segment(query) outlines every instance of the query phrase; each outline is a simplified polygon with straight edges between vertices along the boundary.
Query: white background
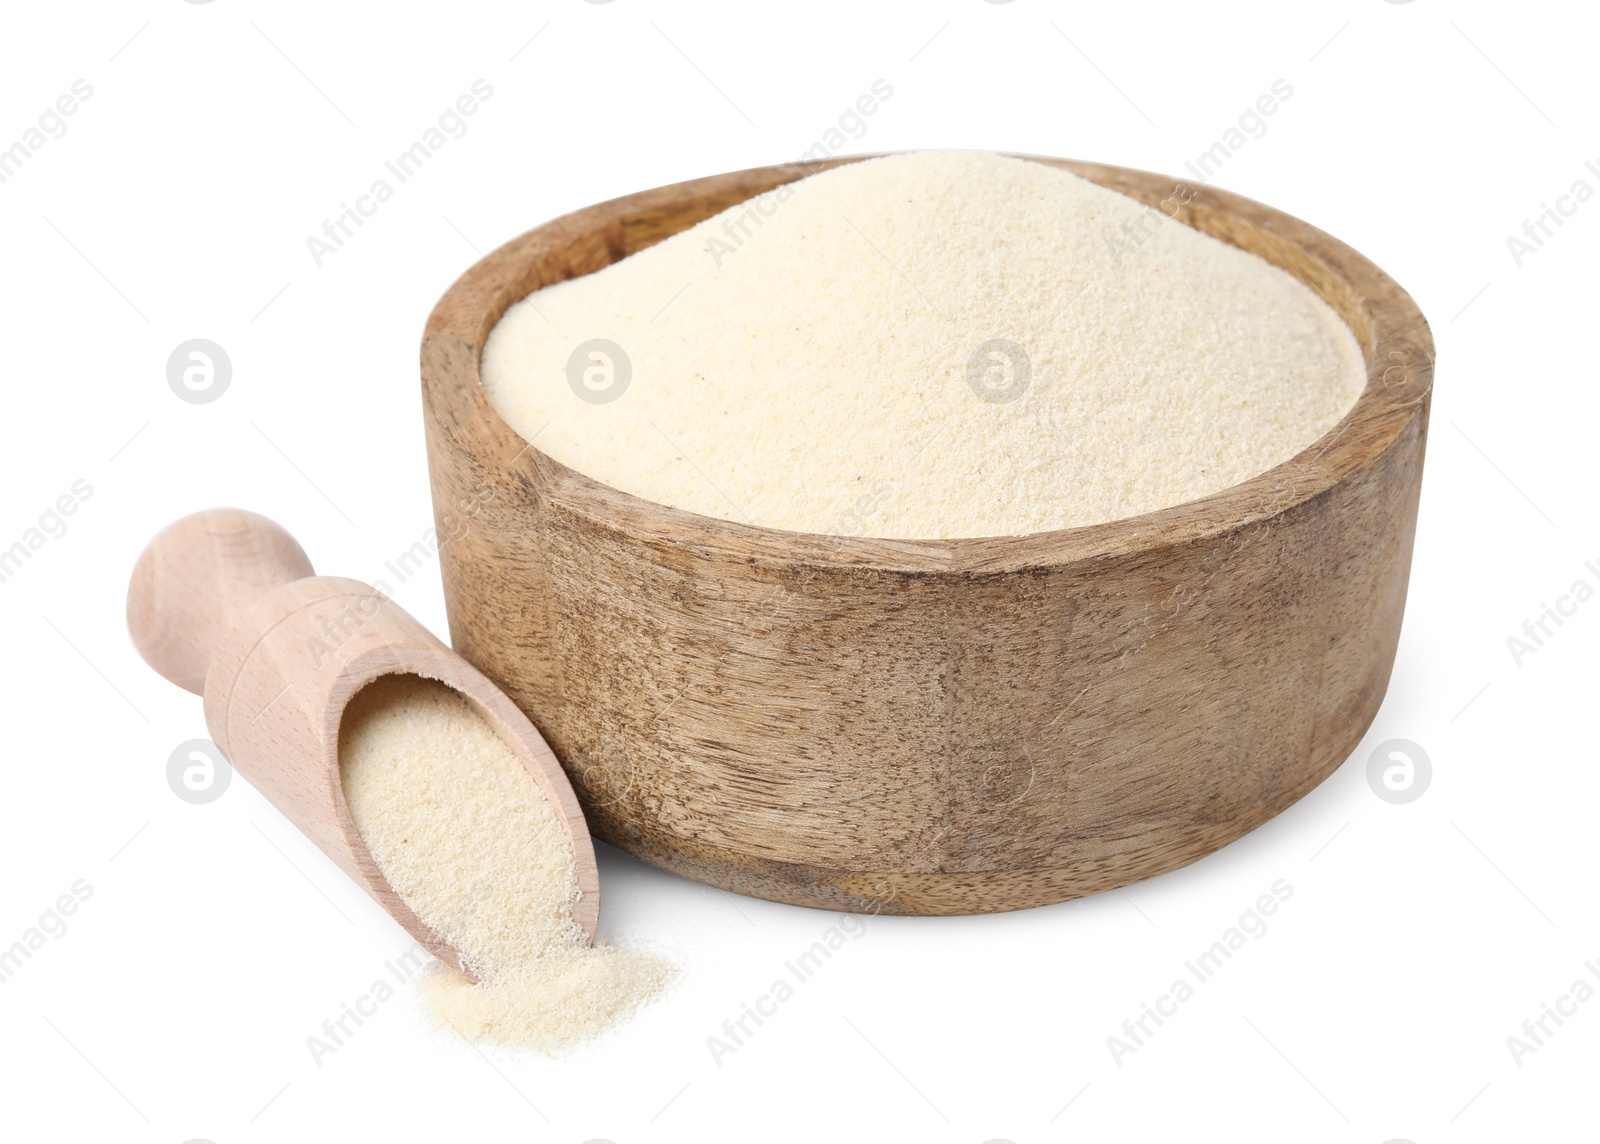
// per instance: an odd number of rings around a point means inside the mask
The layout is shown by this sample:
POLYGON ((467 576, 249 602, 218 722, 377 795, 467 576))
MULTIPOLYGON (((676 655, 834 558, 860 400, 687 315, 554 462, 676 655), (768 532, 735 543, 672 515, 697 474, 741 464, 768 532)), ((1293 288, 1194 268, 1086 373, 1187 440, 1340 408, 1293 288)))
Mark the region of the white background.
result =
MULTIPOLYGON (((187 1141, 509 1138, 559 1141, 749 1139, 1485 1141, 1590 1137, 1600 1000, 1588 1002, 1519 1066, 1506 1040, 1600 961, 1594 713, 1600 603, 1589 603, 1518 667, 1505 641, 1600 559, 1594 515, 1595 277, 1600 201, 1589 203, 1519 268, 1505 241, 1600 159, 1589 6, 1381 2, 1088 5, 1032 0, 903 4, 461 3, 434 5, 129 1, 8 8, 0 83, 0 147, 11 144, 80 77, 94 94, 0 191, 7 377, 0 548, 82 479, 93 495, 0 591, 9 769, 0 840, 0 946, 16 940, 79 878, 94 895, 0 990, 0 1133, 11 1139, 187 1141), (122 593, 138 549, 167 520, 216 503, 253 507, 290 526, 322 571, 372 579, 432 525, 418 400, 417 345, 429 306, 478 254, 559 213, 648 186, 797 157, 880 77, 895 91, 848 151, 966 146, 1095 159, 1180 175, 1277 78, 1295 94, 1214 180, 1320 225, 1374 259, 1414 295, 1434 325, 1439 366, 1409 605, 1393 685, 1351 762, 1285 814, 1206 861, 1124 891, 1019 914, 960 919, 875 919, 738 1052, 715 1065, 706 1042, 837 917, 715 892, 602 847, 603 933, 667 949, 684 964, 679 989, 605 1042, 559 1061, 481 1052, 430 1030, 407 993, 317 1067, 305 1042, 408 944, 399 929, 241 779, 210 806, 180 802, 164 777, 171 749, 205 733, 200 702, 147 669, 125 635, 122 593), (320 269, 304 243, 479 77, 495 89, 469 126, 320 269), (1270 925, 1134 1054, 1115 1064, 1106 1042, 1278 878, 1294 889, 1270 925), (221 343, 234 363, 231 388, 212 405, 180 402, 164 378, 171 349, 195 336, 221 343), (1433 759, 1432 785, 1409 806, 1387 805, 1366 784, 1366 756, 1391 737, 1416 741, 1433 759)), ((436 568, 396 588, 399 604, 444 631, 436 568)))

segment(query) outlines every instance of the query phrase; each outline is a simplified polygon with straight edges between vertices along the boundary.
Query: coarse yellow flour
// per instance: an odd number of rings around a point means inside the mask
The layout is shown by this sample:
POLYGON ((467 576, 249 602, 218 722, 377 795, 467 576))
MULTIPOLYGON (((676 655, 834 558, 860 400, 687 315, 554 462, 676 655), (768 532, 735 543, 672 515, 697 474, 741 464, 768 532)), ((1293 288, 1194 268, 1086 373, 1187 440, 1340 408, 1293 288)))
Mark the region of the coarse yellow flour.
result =
POLYGON ((513 428, 555 459, 614 488, 700 514, 783 529, 929 539, 1031 533, 1114 520, 1193 500, 1264 472, 1309 446, 1338 423, 1366 384, 1363 357, 1349 328, 1313 291, 1267 261, 1198 232, 1132 199, 1040 163, 977 152, 921 152, 853 163, 767 193, 590 275, 550 285, 511 307, 490 334, 481 363, 487 398, 513 428))
POLYGON ((393 888, 421 920, 458 951, 479 981, 476 985, 439 965, 422 983, 431 1012, 442 1022, 469 1037, 552 1053, 566 1050, 623 1019, 661 991, 671 973, 666 963, 651 955, 610 945, 589 945, 570 913, 579 891, 572 858, 557 816, 521 762, 460 694, 440 683, 411 675, 382 676, 354 696, 340 722, 339 757, 345 797, 362 839, 393 888))

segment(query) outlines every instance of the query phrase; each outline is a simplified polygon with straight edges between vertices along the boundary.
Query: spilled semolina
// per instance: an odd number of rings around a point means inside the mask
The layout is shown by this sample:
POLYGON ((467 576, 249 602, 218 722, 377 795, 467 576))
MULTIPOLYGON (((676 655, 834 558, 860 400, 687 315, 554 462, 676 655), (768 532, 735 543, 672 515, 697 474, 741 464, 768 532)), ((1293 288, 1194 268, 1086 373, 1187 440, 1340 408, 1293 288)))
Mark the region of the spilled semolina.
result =
POLYGON ((351 699, 340 726, 339 755, 345 797, 358 830, 388 882, 419 918, 462 955, 477 984, 439 965, 421 983, 430 1010, 439 1021, 470 1038, 552 1053, 564 1051, 616 1024, 661 992, 672 973, 666 962, 650 954, 607 944, 589 945, 570 913, 579 892, 570 848, 554 811, 516 756, 461 695, 441 683, 411 675, 380 676, 351 699))

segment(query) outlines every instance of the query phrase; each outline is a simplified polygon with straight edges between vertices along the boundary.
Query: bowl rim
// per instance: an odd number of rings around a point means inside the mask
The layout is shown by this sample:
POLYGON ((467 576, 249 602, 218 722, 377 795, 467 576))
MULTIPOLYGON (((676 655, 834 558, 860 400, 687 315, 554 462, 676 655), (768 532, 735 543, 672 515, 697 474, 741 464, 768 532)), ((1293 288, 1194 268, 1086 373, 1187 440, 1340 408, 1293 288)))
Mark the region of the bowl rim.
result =
POLYGON ((480 382, 480 359, 487 336, 508 307, 543 286, 592 272, 741 202, 808 175, 900 151, 753 168, 679 182, 615 198, 557 217, 510 240, 475 262, 441 296, 428 317, 420 350, 425 415, 455 448, 485 463, 495 463, 550 505, 646 543, 690 546, 725 557, 819 567, 872 569, 911 575, 1017 572, 1135 554, 1228 535, 1286 514, 1379 466, 1401 441, 1424 430, 1434 371, 1434 348, 1429 326, 1414 300, 1400 285, 1353 248, 1292 215, 1232 192, 1134 168, 1024 154, 1012 156, 1068 171, 1161 209, 1168 217, 1263 257, 1313 289, 1340 314, 1355 335, 1367 364, 1367 384, 1346 414, 1318 440, 1267 472, 1192 501, 1113 521, 1023 535, 926 540, 799 532, 714 518, 629 494, 572 469, 527 443, 490 405, 480 382))

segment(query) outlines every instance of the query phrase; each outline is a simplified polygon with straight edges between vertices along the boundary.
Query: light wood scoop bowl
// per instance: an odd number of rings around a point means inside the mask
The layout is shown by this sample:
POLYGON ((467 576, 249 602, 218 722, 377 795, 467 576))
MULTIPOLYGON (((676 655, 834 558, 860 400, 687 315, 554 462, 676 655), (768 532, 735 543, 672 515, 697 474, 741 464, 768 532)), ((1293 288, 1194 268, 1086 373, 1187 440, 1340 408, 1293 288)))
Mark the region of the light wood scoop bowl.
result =
POLYGON ((344 797, 338 755, 339 730, 346 705, 364 686, 382 675, 411 674, 439 681, 460 693, 518 757, 556 812, 573 852, 580 894, 572 915, 592 941, 598 917, 598 876, 591 839, 568 780, 536 728, 497 687, 375 588, 352 579, 316 576, 301 546, 276 523, 253 512, 222 508, 186 516, 158 534, 140 556, 132 575, 127 607, 130 634, 144 659, 170 681, 203 696, 207 727, 229 762, 434 956, 471 978, 458 953, 422 922, 387 882, 356 829, 344 797))
POLYGON ((656 864, 728 890, 829 909, 921 914, 981 913, 1060 901, 1145 879, 1194 861, 1252 830, 1314 788, 1356 748, 1385 694, 1402 620, 1422 473, 1433 365, 1429 328, 1407 292, 1359 253, 1303 221, 1232 193, 1126 168, 1026 156, 1134 197, 1171 219, 1256 254, 1304 282, 1345 318, 1365 356, 1369 382, 1350 412, 1322 439, 1268 473, 1193 502, 1117 522, 1021 537, 899 541, 796 533, 707 518, 633 497, 568 468, 521 439, 488 404, 478 374, 485 339, 509 306, 542 287, 596 271, 760 193, 856 158, 740 171, 646 191, 566 215, 516 238, 472 266, 436 304, 420 352, 426 431, 439 531, 472 503, 472 526, 440 553, 453 644, 532 716, 566 766, 596 836, 656 864))

